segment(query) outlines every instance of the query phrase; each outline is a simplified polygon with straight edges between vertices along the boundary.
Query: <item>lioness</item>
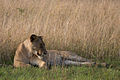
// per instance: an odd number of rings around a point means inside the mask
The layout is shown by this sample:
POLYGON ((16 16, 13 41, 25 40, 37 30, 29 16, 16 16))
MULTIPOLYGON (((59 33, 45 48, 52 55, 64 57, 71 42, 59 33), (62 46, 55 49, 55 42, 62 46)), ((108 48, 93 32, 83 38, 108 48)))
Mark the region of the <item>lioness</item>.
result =
POLYGON ((62 66, 66 65, 64 66, 74 65, 78 66, 83 65, 92 65, 96 63, 94 62, 92 62, 92 61, 85 58, 83 58, 74 53, 69 51, 65 51, 51 50, 46 50, 45 45, 41 36, 38 36, 34 34, 33 33, 30 37, 20 44, 16 51, 16 53, 14 59, 14 66, 17 67, 21 67, 35 65, 41 68, 41 67, 45 67, 49 69, 51 67, 49 66, 58 65, 64 65, 62 66))
POLYGON ((19 45, 16 51, 14 58, 14 67, 22 67, 26 66, 37 65, 39 67, 45 67, 45 63, 42 59, 42 55, 46 55, 47 53, 44 42, 43 41, 42 36, 38 36, 34 34, 31 35, 31 36, 19 45))

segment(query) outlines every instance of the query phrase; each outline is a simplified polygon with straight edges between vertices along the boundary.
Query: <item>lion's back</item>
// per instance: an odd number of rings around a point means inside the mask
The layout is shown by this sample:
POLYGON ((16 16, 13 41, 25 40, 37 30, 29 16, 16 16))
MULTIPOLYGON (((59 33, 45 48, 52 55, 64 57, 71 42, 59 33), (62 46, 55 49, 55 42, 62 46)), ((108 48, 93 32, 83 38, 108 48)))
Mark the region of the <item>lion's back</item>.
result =
POLYGON ((18 63, 22 62, 29 63, 29 57, 28 52, 29 54, 28 50, 30 49, 26 49, 25 44, 23 41, 22 44, 21 42, 17 48, 16 53, 15 51, 14 62, 14 66, 16 66, 21 65, 18 63))

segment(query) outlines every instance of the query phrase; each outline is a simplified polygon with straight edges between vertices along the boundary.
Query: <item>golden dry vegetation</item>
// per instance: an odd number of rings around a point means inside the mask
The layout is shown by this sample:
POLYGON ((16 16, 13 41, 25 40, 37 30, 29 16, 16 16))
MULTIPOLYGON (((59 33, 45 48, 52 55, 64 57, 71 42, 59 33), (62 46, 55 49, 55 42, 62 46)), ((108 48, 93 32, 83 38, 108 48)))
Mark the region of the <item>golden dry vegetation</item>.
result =
POLYGON ((46 44, 47 49, 51 49, 66 50, 74 51, 78 53, 82 56, 89 58, 94 58, 101 59, 115 57, 119 58, 120 56, 120 1, 118 0, 0 0, 0 63, 3 61, 13 60, 13 56, 15 52, 15 50, 20 42, 24 41, 29 36, 33 33, 44 36, 44 40, 46 44))

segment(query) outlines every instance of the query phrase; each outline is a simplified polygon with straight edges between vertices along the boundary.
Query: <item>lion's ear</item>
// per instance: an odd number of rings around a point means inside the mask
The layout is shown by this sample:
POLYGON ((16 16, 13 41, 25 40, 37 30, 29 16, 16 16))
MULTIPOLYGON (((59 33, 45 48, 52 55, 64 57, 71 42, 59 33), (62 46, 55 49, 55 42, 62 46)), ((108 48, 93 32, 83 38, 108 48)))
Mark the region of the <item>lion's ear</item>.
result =
POLYGON ((32 42, 38 37, 34 34, 32 34, 30 37, 30 41, 32 42))

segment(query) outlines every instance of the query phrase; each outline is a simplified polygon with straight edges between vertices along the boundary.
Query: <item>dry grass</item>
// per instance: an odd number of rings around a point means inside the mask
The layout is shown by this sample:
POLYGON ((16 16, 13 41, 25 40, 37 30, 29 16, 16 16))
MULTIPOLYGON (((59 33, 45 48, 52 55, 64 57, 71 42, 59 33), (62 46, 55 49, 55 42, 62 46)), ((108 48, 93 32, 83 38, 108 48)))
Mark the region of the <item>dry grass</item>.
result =
POLYGON ((32 34, 30 33, 35 33, 44 36, 44 40, 48 49, 69 50, 77 52, 81 55, 91 58, 95 58, 116 57, 120 57, 120 1, 118 0, 0 0, 0 54, 4 56, 1 56, 0 57, 0 64, 3 58, 5 61, 5 59, 9 60, 11 59, 10 55, 14 55, 15 50, 19 43, 29 36, 32 34), (5 55, 6 55, 8 56, 6 58, 5 55))

